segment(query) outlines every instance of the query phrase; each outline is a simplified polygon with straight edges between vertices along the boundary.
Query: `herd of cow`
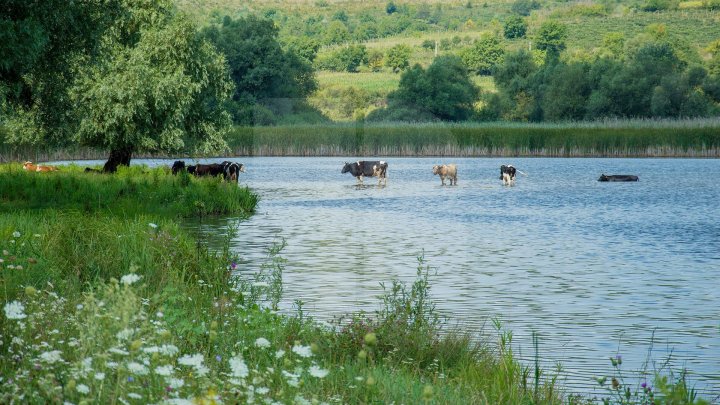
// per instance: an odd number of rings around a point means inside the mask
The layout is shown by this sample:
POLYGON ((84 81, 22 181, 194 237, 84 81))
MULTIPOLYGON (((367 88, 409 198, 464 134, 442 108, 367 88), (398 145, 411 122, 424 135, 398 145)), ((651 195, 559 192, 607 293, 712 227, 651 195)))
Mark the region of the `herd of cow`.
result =
MULTIPOLYGON (((186 165, 184 161, 178 160, 170 167, 173 175, 183 171, 196 176, 222 176, 225 181, 238 182, 240 173, 244 173, 245 169, 243 164, 227 161, 221 163, 186 165)), ((359 161, 352 163, 345 163, 340 174, 349 173, 357 179, 358 184, 363 184, 363 177, 378 177, 378 185, 387 184, 388 163, 384 161, 359 161)), ((457 185, 457 166, 453 164, 433 165, 432 173, 440 177, 442 186, 446 185, 444 180, 449 179, 450 185, 457 185)), ((511 165, 500 165, 500 178, 504 185, 514 185, 516 173, 525 174, 511 165)), ((598 181, 603 182, 626 182, 639 181, 638 176, 632 175, 601 175, 598 181)), ((24 163, 23 168, 28 171, 44 172, 57 171, 57 167, 45 165, 36 165, 28 161, 24 163)), ((86 172, 91 171, 100 171, 96 169, 86 168, 86 172)))

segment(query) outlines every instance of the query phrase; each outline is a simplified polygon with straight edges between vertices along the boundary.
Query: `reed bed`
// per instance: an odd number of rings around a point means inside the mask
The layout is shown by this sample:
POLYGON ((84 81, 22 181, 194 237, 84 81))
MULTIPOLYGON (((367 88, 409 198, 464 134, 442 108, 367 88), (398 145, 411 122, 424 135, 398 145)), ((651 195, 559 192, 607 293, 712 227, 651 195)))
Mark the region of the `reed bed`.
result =
MULTIPOLYGON (((232 156, 347 156, 353 155, 409 157, 439 156, 474 157, 513 156, 534 157, 657 157, 712 158, 720 157, 720 118, 673 120, 648 119, 529 124, 510 122, 478 123, 342 123, 312 125, 234 127, 226 137, 232 156)), ((45 161, 87 159, 105 159, 108 152, 82 148, 49 150, 45 151, 0 143, 0 162, 45 161)), ((140 154, 136 158, 162 158, 171 156, 140 154)))
POLYGON ((239 156, 343 156, 354 155, 377 156, 450 156, 467 157, 502 156, 573 157, 720 157, 720 120, 665 121, 649 120, 588 122, 555 124, 523 124, 509 123, 475 124, 341 124, 316 126, 236 127, 227 138, 233 154, 239 156))

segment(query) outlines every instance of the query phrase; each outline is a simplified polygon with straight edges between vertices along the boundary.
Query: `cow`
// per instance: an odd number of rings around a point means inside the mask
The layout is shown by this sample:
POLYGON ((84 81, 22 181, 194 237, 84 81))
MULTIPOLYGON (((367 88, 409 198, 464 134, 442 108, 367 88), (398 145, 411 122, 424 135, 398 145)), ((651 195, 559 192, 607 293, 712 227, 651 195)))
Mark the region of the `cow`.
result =
POLYGON ((639 181, 638 176, 634 175, 608 175, 602 174, 598 180, 598 181, 603 182, 635 182, 639 181))
POLYGON ((455 164, 450 164, 448 165, 437 165, 433 166, 433 175, 440 175, 441 183, 444 187, 445 183, 445 179, 449 177, 450 185, 457 185, 457 168, 455 164))
POLYGON ((378 177, 378 185, 387 184, 387 173, 388 163, 384 161, 358 161, 354 163, 345 163, 341 171, 342 174, 350 172, 353 176, 357 178, 358 184, 363 184, 363 176, 378 177))
POLYGON ((243 164, 227 161, 221 163, 223 166, 223 176, 226 181, 232 181, 239 182, 239 173, 244 173, 245 169, 243 164))
POLYGON ((46 165, 35 165, 30 161, 26 161, 23 165, 23 169, 27 171, 41 172, 45 172, 58 171, 57 167, 46 165))
POLYGON ((186 170, 187 168, 184 161, 182 161, 178 160, 173 163, 171 170, 173 175, 177 175, 180 171, 186 170))
POLYGON ((511 165, 501 165, 500 170, 500 178, 503 182, 504 185, 514 185, 516 173, 517 170, 511 165))

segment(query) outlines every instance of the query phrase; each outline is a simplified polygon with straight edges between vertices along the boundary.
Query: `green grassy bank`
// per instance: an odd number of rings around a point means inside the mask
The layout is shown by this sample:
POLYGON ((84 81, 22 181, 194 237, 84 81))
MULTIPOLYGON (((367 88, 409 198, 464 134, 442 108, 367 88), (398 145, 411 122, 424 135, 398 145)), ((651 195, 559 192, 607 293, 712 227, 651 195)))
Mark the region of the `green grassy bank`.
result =
POLYGON ((539 124, 489 123, 459 124, 342 124, 318 126, 237 127, 227 136, 233 155, 280 156, 429 156, 531 156, 554 157, 720 157, 720 120, 692 120, 688 121, 624 121, 595 123, 539 124))

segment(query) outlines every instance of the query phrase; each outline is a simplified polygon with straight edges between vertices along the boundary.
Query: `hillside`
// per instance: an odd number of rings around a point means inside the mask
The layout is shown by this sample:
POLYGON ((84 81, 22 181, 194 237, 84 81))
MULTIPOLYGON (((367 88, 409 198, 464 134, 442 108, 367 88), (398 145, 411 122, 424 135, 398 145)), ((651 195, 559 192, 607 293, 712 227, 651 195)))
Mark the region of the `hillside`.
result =
MULTIPOLYGON (((383 1, 374 0, 359 2, 339 0, 264 0, 248 2, 237 0, 177 0, 178 7, 190 14, 202 25, 220 22, 224 16, 239 17, 252 14, 272 19, 278 27, 281 41, 288 47, 309 39, 317 44, 317 56, 314 61, 319 87, 309 102, 333 120, 351 120, 359 109, 363 114, 385 104, 387 93, 397 88, 401 76, 384 64, 388 51, 399 45, 410 47, 409 64, 428 66, 436 55, 461 53, 484 35, 494 35, 501 39, 501 46, 506 50, 531 49, 540 26, 548 20, 559 21, 567 27, 566 49, 563 55, 565 59, 590 60, 602 52, 603 42, 608 34, 621 38, 627 48, 635 39, 644 35, 662 36, 673 44, 683 59, 691 63, 700 64, 709 59, 708 46, 720 38, 720 1, 713 0, 680 2, 667 0, 617 1, 607 0, 559 1, 516 0, 484 1, 441 1, 437 0, 383 1), (333 72, 323 63, 349 44, 364 44, 370 60, 357 68, 357 73, 333 72), (504 36, 504 25, 511 16, 521 16, 527 28, 525 35, 519 38, 509 39, 504 36)), ((478 76, 474 80, 486 95, 496 90, 490 77, 478 76)))

